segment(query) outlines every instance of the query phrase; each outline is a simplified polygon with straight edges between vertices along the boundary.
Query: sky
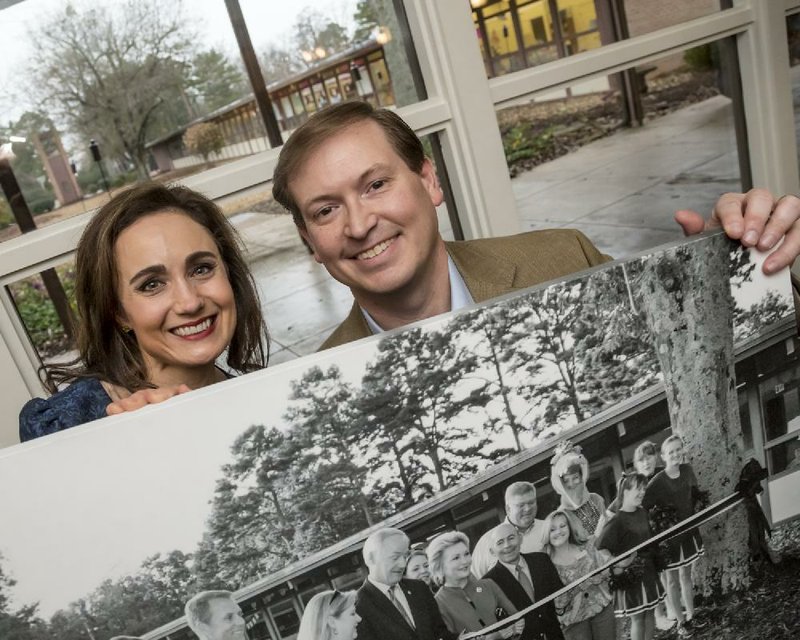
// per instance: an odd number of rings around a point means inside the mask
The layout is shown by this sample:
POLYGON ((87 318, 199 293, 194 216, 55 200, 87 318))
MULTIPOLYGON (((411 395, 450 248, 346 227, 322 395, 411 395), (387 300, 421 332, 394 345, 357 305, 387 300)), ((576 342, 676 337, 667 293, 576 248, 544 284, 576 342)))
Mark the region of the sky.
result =
MULTIPOLYGON (((25 69, 36 45, 28 37, 28 30, 44 17, 59 13, 65 4, 64 0, 24 0, 0 12, 0 123, 4 124, 22 114, 26 108, 24 96, 26 81, 25 69)), ((282 43, 291 33, 291 28, 297 16, 310 10, 317 10, 350 29, 357 0, 308 0, 282 2, 259 0, 239 0, 256 51, 271 42, 282 43)), ((196 24, 202 46, 220 48, 233 57, 239 54, 224 0, 183 0, 184 14, 196 24)), ((122 0, 94 0, 91 4, 95 6, 112 6, 122 4, 122 0)), ((89 0, 75 0, 76 7, 85 4, 89 0)))

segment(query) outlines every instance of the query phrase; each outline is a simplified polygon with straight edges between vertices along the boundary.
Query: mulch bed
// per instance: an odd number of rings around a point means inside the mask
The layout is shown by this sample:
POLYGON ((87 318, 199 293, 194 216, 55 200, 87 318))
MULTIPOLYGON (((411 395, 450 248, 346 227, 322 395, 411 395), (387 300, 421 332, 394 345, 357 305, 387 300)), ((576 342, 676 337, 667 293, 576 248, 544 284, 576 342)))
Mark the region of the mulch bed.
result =
MULTIPOLYGON (((593 94, 516 106, 501 110, 497 114, 511 177, 571 152, 595 140, 611 135, 624 126, 623 109, 619 92, 612 91, 602 94, 593 94)), ((677 71, 647 80, 647 92, 642 97, 645 114, 645 122, 719 94, 715 71, 677 71)))

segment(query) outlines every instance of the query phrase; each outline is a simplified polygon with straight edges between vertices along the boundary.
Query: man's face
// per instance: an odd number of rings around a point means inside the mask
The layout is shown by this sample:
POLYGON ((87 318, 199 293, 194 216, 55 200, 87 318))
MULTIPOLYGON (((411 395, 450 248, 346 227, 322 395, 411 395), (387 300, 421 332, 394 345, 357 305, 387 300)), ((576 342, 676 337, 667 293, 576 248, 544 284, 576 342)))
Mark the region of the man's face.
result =
POLYGON ((316 260, 325 266, 333 277, 349 287, 359 302, 379 301, 388 295, 396 297, 425 286, 431 276, 436 251, 444 249, 438 230, 435 207, 441 204, 443 197, 432 165, 427 159, 420 174, 413 172, 391 146, 379 124, 366 120, 349 126, 326 141, 309 156, 288 184, 307 227, 300 232, 312 248, 316 260))
POLYGON ((391 586, 397 584, 404 575, 409 555, 408 540, 402 535, 393 535, 384 539, 382 543, 375 551, 372 557, 372 563, 369 569, 370 578, 378 582, 391 586))
POLYGON ((509 524, 505 524, 497 527, 493 530, 492 537, 492 544, 490 548, 491 553, 500 561, 509 564, 514 564, 518 561, 520 554, 520 537, 514 526, 509 524))
POLYGON ((244 620, 241 609, 238 604, 229 598, 214 598, 209 603, 211 615, 209 622, 201 624, 206 640, 247 640, 244 620))
POLYGON ((529 528, 534 522, 537 513, 536 492, 529 492, 523 494, 513 495, 508 498, 506 505, 507 515, 511 523, 523 529, 529 528))

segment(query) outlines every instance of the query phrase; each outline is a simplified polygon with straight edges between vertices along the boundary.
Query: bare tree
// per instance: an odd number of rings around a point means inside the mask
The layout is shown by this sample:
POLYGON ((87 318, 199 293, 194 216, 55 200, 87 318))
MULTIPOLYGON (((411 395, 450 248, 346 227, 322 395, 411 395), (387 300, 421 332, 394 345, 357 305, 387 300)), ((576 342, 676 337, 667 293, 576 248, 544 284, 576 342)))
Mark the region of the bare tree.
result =
POLYGON ((181 3, 161 3, 156 0, 128 0, 113 9, 101 7, 76 8, 72 3, 31 32, 31 40, 37 43, 37 52, 32 61, 30 73, 33 98, 51 108, 53 115, 65 121, 75 133, 102 141, 107 154, 125 158, 134 165, 141 176, 147 177, 145 142, 156 133, 154 126, 158 116, 181 104, 181 83, 189 63, 191 34, 181 10, 181 3))

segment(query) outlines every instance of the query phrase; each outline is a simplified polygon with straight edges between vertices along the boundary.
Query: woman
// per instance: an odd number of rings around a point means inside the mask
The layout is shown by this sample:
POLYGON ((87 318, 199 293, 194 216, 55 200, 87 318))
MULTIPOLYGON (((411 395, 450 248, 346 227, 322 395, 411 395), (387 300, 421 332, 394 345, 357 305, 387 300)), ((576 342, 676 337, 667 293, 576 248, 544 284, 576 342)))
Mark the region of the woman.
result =
POLYGON ((362 620, 356 612, 356 591, 342 592, 336 590, 322 592, 312 597, 304 610, 299 630, 296 640, 353 640, 357 635, 357 625, 362 620))
POLYGON ((187 188, 145 184, 119 194, 98 211, 86 227, 76 250, 77 359, 67 365, 46 367, 46 386, 51 393, 68 382, 69 386, 45 400, 36 398, 27 403, 20 414, 20 436, 23 441, 59 431, 112 414, 132 409, 225 379, 229 375, 215 365, 218 357, 225 352, 228 368, 241 373, 265 367, 268 354, 268 340, 253 279, 241 252, 237 234, 213 202, 187 188))
MULTIPOLYGON (((654 608, 664 599, 665 595, 651 552, 647 550, 641 550, 616 563, 612 570, 617 584, 614 593, 614 610, 617 617, 631 617, 631 640, 652 640, 655 630, 654 608)), ((616 515, 607 522, 597 541, 597 548, 617 556, 648 540, 652 535, 647 512, 641 507, 647 480, 642 474, 623 474, 618 485, 618 502, 620 506, 616 515)))
MULTIPOLYGON (((557 609, 565 640, 605 640, 615 636, 615 621, 608 572, 603 572, 587 579, 557 602, 557 609)), ((545 519, 545 538, 543 549, 550 557, 564 585, 574 582, 606 563, 608 559, 597 551, 592 538, 585 538, 581 524, 576 522, 572 513, 564 510, 556 510, 545 519)))
POLYGON ((428 557, 424 547, 413 545, 411 547, 404 577, 410 579, 420 580, 429 586, 431 585, 431 576, 429 568, 428 557))
MULTIPOLYGON (((643 503, 646 509, 661 508, 674 509, 676 519, 681 522, 694 514, 694 499, 699 487, 691 465, 684 463, 684 443, 678 435, 671 435, 662 443, 661 454, 666 466, 649 481, 643 503)), ((691 621, 695 613, 692 573, 692 566, 704 552, 703 543, 698 530, 694 529, 667 540, 667 551, 666 584, 679 628, 686 622, 691 621), (685 609, 685 616, 681 606, 681 601, 685 609)))
MULTIPOLYGON (((458 635, 464 631, 475 632, 497 622, 500 618, 516 613, 516 609, 494 581, 486 579, 476 579, 471 572, 471 557, 467 535, 454 531, 441 534, 431 541, 427 549, 431 578, 440 587, 435 596, 441 614, 450 631, 458 635)), ((521 633, 524 627, 524 620, 520 620, 504 628, 484 635, 484 640, 505 640, 521 633)))
POLYGON ((636 472, 645 476, 648 480, 664 468, 658 465, 658 449, 656 444, 649 440, 643 442, 638 445, 634 452, 633 459, 633 464, 636 472))
POLYGON ((561 496, 560 509, 571 512, 581 524, 587 536, 596 535, 602 526, 606 509, 604 499, 598 494, 589 492, 586 486, 589 476, 588 461, 582 453, 580 447, 571 445, 567 440, 557 446, 551 461, 551 484, 556 493, 561 496))

